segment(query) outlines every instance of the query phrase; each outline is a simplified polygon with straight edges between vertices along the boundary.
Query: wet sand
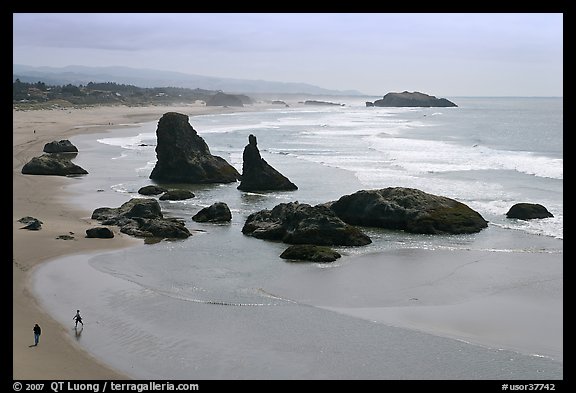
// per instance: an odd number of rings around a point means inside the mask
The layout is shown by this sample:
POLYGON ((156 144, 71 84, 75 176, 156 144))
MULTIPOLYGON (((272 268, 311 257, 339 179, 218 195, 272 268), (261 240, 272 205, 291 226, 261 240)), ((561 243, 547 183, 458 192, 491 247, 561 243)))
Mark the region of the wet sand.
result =
POLYGON ((355 317, 473 343, 484 347, 510 350, 525 354, 546 357, 563 362, 563 262, 561 253, 511 252, 494 251, 405 249, 359 256, 337 269, 329 269, 315 276, 313 271, 294 271, 294 277, 283 277, 283 282, 298 282, 298 286, 286 286, 279 282, 269 289, 276 294, 355 317))
MULTIPOLYGON (((257 306, 240 306, 203 302, 174 295, 94 269, 93 255, 85 254, 62 258, 42 265, 34 280, 34 290, 45 295, 45 308, 64 325, 76 301, 89 305, 90 324, 78 331, 77 340, 92 353, 117 369, 136 379, 243 380, 313 379, 336 380, 557 380, 563 378, 562 361, 549 358, 561 353, 561 317, 557 304, 558 279, 554 273, 535 281, 530 273, 536 258, 499 258, 484 252, 455 252, 409 250, 352 258, 337 269, 294 269, 294 273, 266 283, 260 292, 270 295, 257 306), (518 285, 510 284, 510 279, 494 280, 494 287, 486 287, 492 263, 503 264, 503 269, 517 275, 518 285), (424 263, 423 255, 428 262, 437 264, 434 269, 418 269, 421 273, 410 272, 399 265, 424 263), (370 280, 382 280, 382 286, 365 290, 374 283, 370 280), (62 286, 81 293, 73 298, 62 286), (386 267, 383 259, 396 267, 386 267), (385 274, 396 273, 394 278, 385 274)), ((97 258, 132 258, 131 249, 110 252, 97 258)), ((560 262, 555 258, 546 258, 553 271, 560 262)), ((74 330, 70 320, 68 331, 74 330)))

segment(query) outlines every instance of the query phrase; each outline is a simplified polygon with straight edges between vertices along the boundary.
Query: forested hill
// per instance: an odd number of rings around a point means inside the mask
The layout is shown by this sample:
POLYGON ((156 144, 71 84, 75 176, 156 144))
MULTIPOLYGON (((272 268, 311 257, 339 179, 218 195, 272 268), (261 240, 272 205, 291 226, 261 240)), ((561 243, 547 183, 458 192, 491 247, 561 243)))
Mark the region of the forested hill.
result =
MULTIPOLYGON (((27 83, 16 79, 13 83, 13 105, 16 109, 20 108, 50 106, 50 105, 65 106, 110 105, 116 104, 131 105, 151 105, 185 103, 193 103, 197 101, 207 102, 218 93, 223 92, 213 90, 167 87, 143 88, 131 85, 119 84, 113 82, 97 83, 90 82, 85 85, 48 85, 43 82, 27 83)), ((252 103, 252 99, 245 95, 236 95, 244 105, 252 103)))

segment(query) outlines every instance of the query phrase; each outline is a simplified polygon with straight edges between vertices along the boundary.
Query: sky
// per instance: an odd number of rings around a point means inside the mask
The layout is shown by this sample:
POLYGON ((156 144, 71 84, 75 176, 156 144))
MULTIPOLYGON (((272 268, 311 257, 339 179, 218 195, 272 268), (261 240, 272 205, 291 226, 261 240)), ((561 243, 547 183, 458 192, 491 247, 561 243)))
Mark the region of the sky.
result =
POLYGON ((392 91, 419 91, 439 97, 462 96, 563 96, 563 13, 133 13, 13 13, 13 63, 35 66, 122 66, 180 72, 191 74, 231 78, 306 83, 329 89, 344 90, 357 90, 365 94, 381 96, 392 91))

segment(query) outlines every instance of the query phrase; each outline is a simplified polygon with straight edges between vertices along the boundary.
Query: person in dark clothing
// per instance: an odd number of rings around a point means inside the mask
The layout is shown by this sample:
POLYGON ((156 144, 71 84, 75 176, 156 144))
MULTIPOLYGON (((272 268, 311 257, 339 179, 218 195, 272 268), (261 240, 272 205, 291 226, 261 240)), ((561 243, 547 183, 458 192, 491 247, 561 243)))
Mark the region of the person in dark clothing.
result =
POLYGON ((83 323, 82 318, 80 315, 79 310, 77 310, 77 312, 75 316, 73 318, 76 322, 75 327, 77 327, 78 323, 81 323, 83 327, 83 323))
POLYGON ((37 324, 35 324, 33 329, 34 335, 34 346, 37 346, 39 341, 39 338, 41 334, 41 329, 39 325, 37 324))

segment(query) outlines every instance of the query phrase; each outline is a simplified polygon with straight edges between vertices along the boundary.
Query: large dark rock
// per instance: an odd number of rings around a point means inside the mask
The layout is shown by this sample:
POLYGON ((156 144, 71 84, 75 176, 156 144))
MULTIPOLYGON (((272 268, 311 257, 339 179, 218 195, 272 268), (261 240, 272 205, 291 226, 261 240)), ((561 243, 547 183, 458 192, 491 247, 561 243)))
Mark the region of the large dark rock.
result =
POLYGON ((280 256, 281 258, 296 261, 306 261, 322 263, 332 262, 341 257, 339 253, 326 246, 308 245, 292 245, 285 250, 280 256))
POLYGON ((513 205, 506 214, 507 218, 513 218, 525 220, 534 219, 549 218, 554 217, 545 207, 539 204, 527 203, 518 203, 513 205))
POLYGON ((114 225, 120 227, 121 232, 132 236, 150 238, 186 238, 192 235, 185 226, 183 222, 175 219, 164 218, 159 204, 157 200, 150 198, 134 198, 117 208, 102 207, 94 210, 91 218, 99 221, 104 225, 114 225))
POLYGON ((151 219, 135 218, 132 222, 127 225, 121 227, 120 232, 128 234, 137 237, 149 237, 173 239, 184 239, 192 235, 186 227, 184 223, 175 219, 151 219))
POLYGON ((359 229, 344 222, 336 216, 330 208, 321 205, 313 206, 296 202, 278 204, 271 210, 264 210, 251 214, 247 219, 242 229, 242 233, 261 239, 278 240, 290 244, 306 244, 325 245, 360 246, 370 244, 372 240, 359 229))
POLYGON ((39 175, 51 175, 64 176, 89 174, 86 170, 71 162, 70 158, 65 155, 67 154, 44 154, 40 156, 32 158, 29 162, 24 165, 21 171, 22 174, 39 175))
POLYGON ((210 206, 202 209, 195 215, 191 218, 197 222, 227 222, 231 221, 232 217, 231 212, 227 204, 222 202, 216 202, 210 206))
POLYGON ((343 196, 337 201, 331 204, 330 208, 344 221, 350 224, 355 225, 401 230, 413 233, 432 234, 452 234, 475 233, 487 227, 487 222, 481 215, 464 204, 446 197, 429 194, 416 189, 399 187, 376 190, 362 190, 350 195, 343 196))
POLYGON ((187 115, 174 112, 167 112, 159 120, 156 132, 157 138, 157 144, 156 148, 157 162, 150 175, 151 179, 161 182, 202 184, 203 183, 228 183, 237 181, 240 177, 238 171, 221 157, 213 156, 203 138, 199 136, 189 123, 187 115))
POLYGON ((77 153, 78 151, 77 147, 72 144, 69 140, 62 140, 58 141, 55 141, 45 144, 43 151, 46 153, 77 153))
POLYGON ((206 102, 206 106, 226 106, 239 107, 243 107, 243 103, 241 97, 234 95, 218 92, 213 96, 209 98, 206 102))
POLYGON ((155 199, 149 198, 133 198, 123 204, 118 208, 101 207, 94 210, 92 214, 91 218, 101 221, 118 220, 119 217, 134 218, 134 217, 149 218, 163 218, 163 216, 160 205, 155 199))
POLYGON ((237 188, 243 191, 256 191, 279 190, 296 190, 298 187, 287 178, 267 163, 261 156, 257 144, 257 138, 253 135, 249 135, 249 144, 244 148, 243 157, 243 171, 240 184, 237 188))
POLYGON ((439 98, 418 92, 411 92, 405 91, 401 93, 393 93, 395 92, 388 93, 381 99, 374 102, 374 106, 381 107, 457 107, 457 105, 450 101, 444 98, 439 98))

